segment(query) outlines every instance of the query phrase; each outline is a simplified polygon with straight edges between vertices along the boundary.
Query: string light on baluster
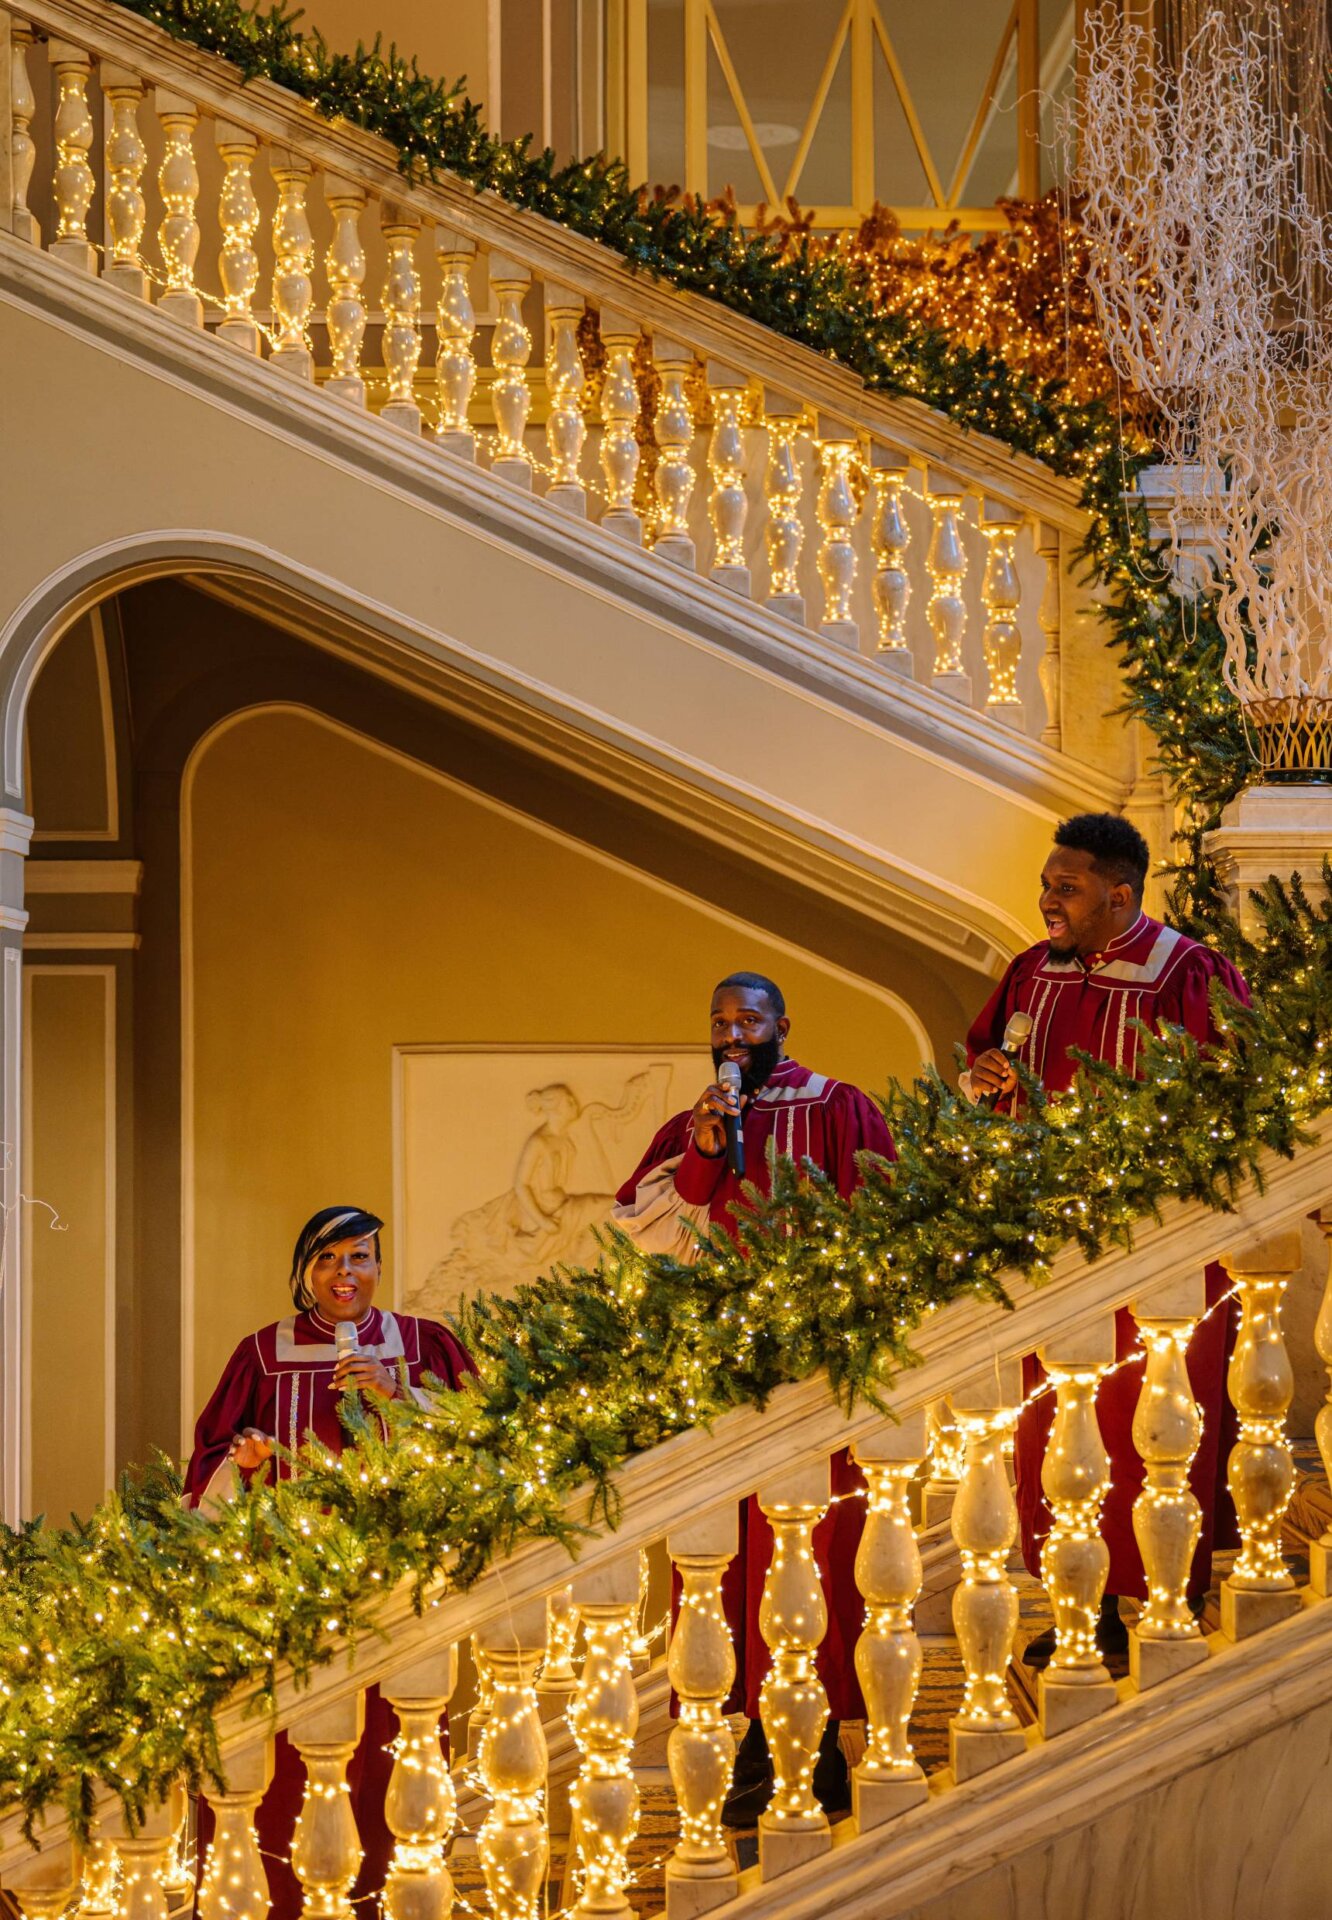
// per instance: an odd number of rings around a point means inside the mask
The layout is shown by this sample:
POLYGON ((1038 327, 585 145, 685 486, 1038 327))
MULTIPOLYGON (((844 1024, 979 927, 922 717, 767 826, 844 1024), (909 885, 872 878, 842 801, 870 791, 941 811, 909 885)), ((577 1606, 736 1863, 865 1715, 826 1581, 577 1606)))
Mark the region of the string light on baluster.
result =
POLYGON ((137 122, 144 93, 144 83, 130 70, 105 63, 101 70, 101 82, 108 109, 105 149, 107 179, 106 212, 112 247, 104 269, 106 277, 132 298, 147 298, 147 279, 140 255, 146 224, 146 205, 140 182, 147 163, 147 150, 137 122))
POLYGON ((805 623, 805 602, 800 590, 798 569, 805 537, 801 515, 802 483, 799 442, 805 429, 804 408, 798 401, 769 389, 764 393, 764 419, 768 436, 768 453, 765 474, 766 527, 765 542, 769 576, 769 590, 766 603, 769 610, 803 627, 805 623))
POLYGON ((587 430, 583 410, 587 381, 577 333, 585 310, 584 298, 570 289, 547 282, 544 291, 547 332, 546 376, 549 405, 546 433, 550 462, 550 480, 546 495, 547 501, 583 519, 587 515, 587 491, 580 471, 587 430))
POLYGON ((689 508, 696 480, 691 455, 695 429, 687 382, 694 363, 690 347, 659 334, 653 340, 653 361, 660 385, 653 426, 658 455, 653 481, 657 500, 653 551, 662 558, 693 572, 696 565, 696 546, 689 530, 689 508))
POLYGON ((629 1910, 624 1893, 628 1852, 639 1827, 639 1791, 632 1767, 633 1741, 639 1717, 632 1656, 637 1600, 622 1595, 637 1586, 637 1566, 610 1568, 605 1579, 613 1594, 608 1600, 579 1597, 586 1638, 585 1661, 568 1719, 583 1760, 571 1797, 576 1838, 583 1869, 583 1890, 574 1910, 581 1920, 629 1910))
POLYGON ((49 60, 59 88, 53 130, 57 158, 53 181, 58 229, 50 253, 83 272, 96 272, 96 255, 86 233, 88 215, 95 191, 95 179, 88 157, 95 136, 87 95, 91 66, 90 56, 80 47, 55 38, 49 43, 49 60))
POLYGON ((413 436, 420 434, 422 418, 415 396, 415 376, 421 353, 420 324, 421 282, 414 254, 421 223, 417 213, 386 201, 381 204, 381 227, 388 255, 382 299, 384 311, 383 354, 390 395, 381 410, 381 418, 413 436))
POLYGON ((1022 515, 986 498, 982 505, 981 527, 988 546, 981 592, 987 615, 982 645, 988 674, 987 711, 1004 724, 1022 732, 1025 722, 1024 708, 1017 689, 1022 640, 1017 618, 1021 600, 1021 583, 1015 559, 1015 543, 1022 526, 1022 515))
POLYGON ((332 174, 325 176, 325 195, 335 226, 324 260, 329 290, 326 314, 332 365, 325 389, 355 407, 364 407, 367 392, 359 369, 368 315, 361 292, 366 272, 366 259, 360 237, 359 222, 366 203, 365 190, 332 174))
POLYGON ((195 215, 200 183, 192 144, 199 114, 193 101, 160 87, 155 90, 155 109, 165 135, 165 148, 157 179, 164 213, 156 234, 167 283, 158 307, 186 325, 197 328, 203 325, 203 305, 194 289, 194 272, 202 235, 195 215))
POLYGON ((215 143, 224 163, 224 176, 219 197, 218 212, 223 241, 219 254, 219 275, 223 291, 224 316, 217 330, 219 336, 248 354, 260 353, 260 331, 252 313, 252 301, 258 285, 260 268, 255 239, 261 216, 251 174, 258 144, 256 136, 243 127, 220 119, 214 126, 215 143))

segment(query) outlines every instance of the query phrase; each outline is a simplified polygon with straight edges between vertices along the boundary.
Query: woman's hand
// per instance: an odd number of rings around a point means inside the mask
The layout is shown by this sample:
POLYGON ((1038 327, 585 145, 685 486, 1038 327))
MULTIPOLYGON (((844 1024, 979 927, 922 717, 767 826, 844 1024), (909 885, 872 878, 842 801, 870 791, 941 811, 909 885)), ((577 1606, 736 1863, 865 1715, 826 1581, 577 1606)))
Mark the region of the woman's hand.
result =
POLYGON ((245 1429, 232 1440, 228 1458, 242 1471, 252 1471, 260 1467, 274 1454, 274 1441, 259 1430, 251 1427, 245 1429))
POLYGON ((362 1353, 353 1353, 339 1359, 333 1373, 333 1389, 338 1392, 360 1391, 388 1400, 398 1399, 400 1390, 398 1377, 379 1361, 362 1353))

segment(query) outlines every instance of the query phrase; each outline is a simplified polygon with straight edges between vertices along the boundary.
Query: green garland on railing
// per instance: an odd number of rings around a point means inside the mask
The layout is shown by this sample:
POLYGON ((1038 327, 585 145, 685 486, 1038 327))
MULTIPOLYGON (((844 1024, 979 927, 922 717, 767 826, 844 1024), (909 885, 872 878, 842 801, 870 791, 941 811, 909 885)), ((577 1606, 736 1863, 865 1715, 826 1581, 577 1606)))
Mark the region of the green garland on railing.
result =
MULTIPOLYGON (((56 1803, 84 1819, 95 1782, 112 1787, 135 1812, 181 1772, 196 1782, 216 1763, 211 1714, 238 1686, 269 1685, 279 1659, 303 1675, 329 1654, 331 1635, 371 1633, 384 1592, 402 1576, 463 1584, 523 1537, 570 1537, 564 1508, 580 1484, 597 1489, 589 1521, 614 1515, 614 1472, 632 1455, 824 1367, 841 1396, 876 1395, 911 1357, 910 1335, 930 1309, 971 1291, 1002 1299, 1008 1272, 1039 1279, 1070 1240, 1094 1256, 1173 1195, 1223 1207, 1266 1148, 1292 1152, 1302 1123, 1332 1105, 1332 908, 1271 888, 1257 946, 1220 915, 1206 875, 1191 875, 1199 926, 1247 971, 1258 1007, 1232 1011, 1232 1046, 1210 1059, 1179 1035, 1150 1041, 1141 1081, 1090 1065, 1072 1094, 1018 1122, 965 1106, 934 1073, 885 1102, 900 1158, 892 1172, 875 1165, 852 1201, 782 1165, 735 1247, 720 1239, 690 1268, 616 1243, 597 1272, 556 1272, 504 1301, 476 1301, 462 1328, 484 1376, 425 1415, 393 1410, 390 1442, 359 1423, 359 1444, 338 1459, 316 1449, 300 1482, 257 1488, 212 1522, 179 1508, 179 1478, 164 1466, 125 1484, 86 1521, 63 1530, 34 1525, 2 1539, 6 1605, 0 1620, 0 1800, 34 1815, 56 1803)), ((1208 824, 1248 773, 1238 716, 1219 679, 1220 639, 1205 609, 1189 627, 1122 499, 1135 471, 1104 408, 1072 405, 1055 385, 1031 392, 995 357, 875 310, 865 285, 837 263, 785 257, 712 213, 634 192, 622 165, 599 158, 569 168, 484 134, 475 110, 389 52, 336 56, 281 8, 253 12, 229 0, 121 0, 157 24, 396 142, 406 168, 443 168, 619 248, 632 264, 704 293, 850 365, 873 387, 912 394, 1079 479, 1092 520, 1087 559, 1109 596, 1129 708, 1147 722, 1197 829, 1208 824)))

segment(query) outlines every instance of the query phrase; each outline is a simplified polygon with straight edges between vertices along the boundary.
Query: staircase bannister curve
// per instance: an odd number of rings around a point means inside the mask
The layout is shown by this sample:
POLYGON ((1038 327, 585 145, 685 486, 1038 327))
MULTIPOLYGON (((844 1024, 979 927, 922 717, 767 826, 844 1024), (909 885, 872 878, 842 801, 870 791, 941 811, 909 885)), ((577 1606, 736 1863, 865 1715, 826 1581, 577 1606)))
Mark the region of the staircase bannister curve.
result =
MULTIPOLYGON (((1011 1410, 1013 1361, 1039 1348, 1055 1375, 1090 1329, 1127 1302, 1146 1328, 1187 1324, 1183 1290, 1219 1254, 1232 1275, 1245 1313, 1230 1388, 1242 1421, 1259 1379, 1244 1356, 1248 1325, 1269 1356, 1281 1335, 1265 1303, 1299 1257, 1290 1229, 1332 1195, 1332 1121, 1324 1121, 1291 1160, 1268 1155, 1229 1213, 1172 1201, 1123 1248, 1088 1264, 1073 1247, 1058 1256, 1045 1286, 1014 1282, 1014 1311, 966 1299, 930 1315, 915 1341, 920 1365, 899 1375, 886 1394, 892 1418, 863 1403, 845 1413, 820 1375, 776 1390, 766 1410, 740 1409, 631 1460, 615 1475, 621 1524, 589 1533, 573 1563, 559 1544, 534 1540, 488 1571, 466 1592, 437 1591, 418 1619, 407 1586, 387 1596, 376 1617, 385 1634, 315 1672, 306 1686, 279 1679, 275 1721, 254 1717, 255 1695, 235 1696, 216 1721, 224 1764, 237 1772, 237 1804, 272 1727, 288 1728, 335 1772, 340 1727, 355 1728, 362 1689, 375 1682, 428 1735, 452 1686, 455 1647, 470 1638, 488 1663, 511 1729, 528 1717, 528 1765, 545 1766, 536 1690, 551 1598, 570 1595, 589 1630, 589 1654, 569 1712, 583 1711, 604 1778, 632 1746, 633 1726, 607 1693, 633 1613, 640 1553, 661 1540, 703 1593, 726 1559, 736 1502, 754 1490, 775 1516, 820 1511, 829 1455, 850 1445, 869 1476, 874 1525, 899 1515, 890 1484, 905 1485, 925 1455, 925 1409, 947 1394, 968 1442, 963 1488, 952 1521, 964 1568, 955 1608, 963 1643, 974 1515, 986 1454, 1011 1410)), ((950 1844, 981 1843, 986 1797, 998 1794, 1038 1828, 1048 1799, 1072 1805, 1087 1768, 1112 1765, 1121 1796, 1132 1791, 1144 1737, 1181 1756, 1208 1745, 1209 1712, 1197 1693, 1181 1717, 1156 1683, 1216 1654, 1191 1626, 1191 1638, 1141 1639, 1132 1680, 1098 1701, 1095 1687, 1074 1688, 1083 1704, 1071 1717, 1056 1674, 1043 1685, 1042 1723, 1000 1751, 1005 1735, 963 1712, 954 1719, 952 1771, 916 1788, 908 1759, 876 1778, 906 1798, 876 1804, 864 1761, 856 1770, 857 1813, 840 1838, 865 1837, 917 1806, 905 1834, 919 1893, 947 1874, 950 1844), (1025 1754, 1032 1768, 1013 1774, 1001 1761, 1025 1754)), ((1316 1554, 1312 1587, 1297 1591, 1278 1560, 1247 1582, 1240 1561, 1222 1589, 1224 1642, 1271 1676, 1264 1698, 1300 1698, 1332 1675, 1298 1676, 1292 1658, 1313 1644, 1311 1612, 1325 1595, 1327 1559, 1316 1554), (1265 1628, 1289 1620, 1291 1656, 1259 1656, 1265 1628)), ((721 1872, 701 1908, 696 1857, 678 1847, 667 1870, 667 1916, 725 1905, 764 1916, 782 1905, 770 1881, 801 1867, 788 1892, 806 1885, 828 1838, 760 1828, 760 1866, 735 1879, 721 1872)), ((65 1823, 51 1816, 33 1854, 12 1814, 0 1823, 0 1881, 28 1914, 56 1912, 53 1884, 73 1885, 65 1823)), ((483 1730, 474 1763, 505 1819, 534 1820, 532 1799, 483 1730)), ((1227 1739, 1253 1720, 1237 1670, 1219 1665, 1214 1700, 1225 1704, 1227 1739)), ((1258 1491, 1240 1511, 1248 1556, 1280 1517, 1280 1503, 1258 1491)), ((867 1596, 911 1586, 908 1563, 891 1559, 857 1575, 867 1596)), ((615 1834, 582 1834, 598 1871, 616 1878, 615 1834)), ((688 1641, 672 1651, 672 1679, 683 1692, 694 1672, 688 1641)), ((1267 1379, 1262 1441, 1284 1447, 1267 1379)), ((889 1612, 879 1631, 914 1637, 907 1614, 889 1612)), ((167 1839, 182 1816, 174 1803, 151 1818, 167 1839)), ((97 1817, 116 1845, 117 1815, 104 1800, 97 1817)), ((692 1793, 690 1766, 682 1763, 676 1791, 692 1793)), ((586 1494, 568 1504, 574 1520, 586 1517, 586 1494)), ((527 1909, 501 1902, 495 1912, 518 1919, 527 1909)), ((1249 1445, 1243 1425, 1230 1470, 1249 1445)), ((693 1816, 706 1830, 710 1808, 702 1801, 693 1816)), ((872 1719, 881 1700, 865 1681, 872 1719)))

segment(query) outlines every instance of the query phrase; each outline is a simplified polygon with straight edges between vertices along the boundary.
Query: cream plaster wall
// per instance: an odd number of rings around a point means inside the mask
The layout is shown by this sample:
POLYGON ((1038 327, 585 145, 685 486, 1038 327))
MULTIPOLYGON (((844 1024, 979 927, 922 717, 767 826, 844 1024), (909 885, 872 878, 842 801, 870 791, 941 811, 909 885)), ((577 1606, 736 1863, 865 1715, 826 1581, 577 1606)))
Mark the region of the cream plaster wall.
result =
POLYGON ((183 857, 187 1092, 187 1292, 192 1290, 193 1332, 187 1327, 183 1406, 197 1411, 236 1340, 285 1308, 288 1250, 301 1221, 318 1206, 343 1198, 387 1212, 392 1205, 391 1048, 402 1041, 700 1043, 700 1086, 707 1064, 704 1016, 714 980, 739 965, 769 971, 781 980, 793 1010, 793 1052, 822 1069, 875 1088, 920 1066, 920 1030, 881 995, 567 840, 309 714, 288 709, 243 714, 204 741, 186 780, 183 857))

